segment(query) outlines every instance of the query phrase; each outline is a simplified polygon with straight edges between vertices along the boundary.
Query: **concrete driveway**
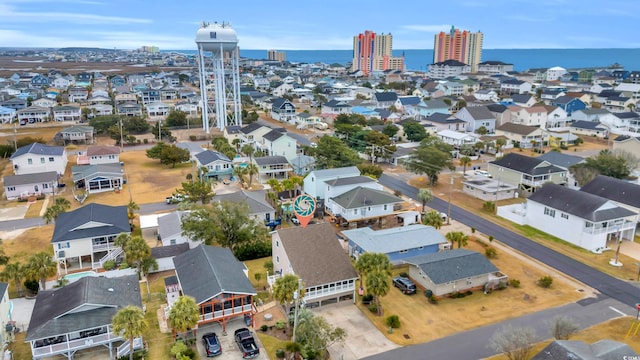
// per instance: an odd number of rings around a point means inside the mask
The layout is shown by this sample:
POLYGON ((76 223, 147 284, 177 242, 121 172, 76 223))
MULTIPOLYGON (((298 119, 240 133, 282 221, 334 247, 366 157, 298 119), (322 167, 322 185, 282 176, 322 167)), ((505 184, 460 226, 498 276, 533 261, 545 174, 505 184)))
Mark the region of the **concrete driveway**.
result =
MULTIPOLYGON (((221 325, 214 323, 199 327, 197 330, 197 342, 196 340, 197 350, 201 359, 206 359, 206 352, 202 340, 202 335, 212 332, 215 332, 218 336, 222 350, 222 354, 214 358, 218 360, 242 359, 241 353, 234 339, 234 331, 240 328, 247 327, 244 322, 243 317, 236 318, 227 323, 225 336, 223 333, 221 325)), ((253 328, 248 328, 253 332, 256 343, 260 349, 260 355, 253 359, 268 359, 266 352, 255 332, 253 328)))
POLYGON ((351 301, 344 301, 339 303, 312 309, 315 314, 322 316, 332 325, 343 328, 347 334, 347 340, 342 344, 336 344, 330 347, 329 350, 332 359, 350 360, 363 358, 401 347, 387 339, 367 318, 351 301))

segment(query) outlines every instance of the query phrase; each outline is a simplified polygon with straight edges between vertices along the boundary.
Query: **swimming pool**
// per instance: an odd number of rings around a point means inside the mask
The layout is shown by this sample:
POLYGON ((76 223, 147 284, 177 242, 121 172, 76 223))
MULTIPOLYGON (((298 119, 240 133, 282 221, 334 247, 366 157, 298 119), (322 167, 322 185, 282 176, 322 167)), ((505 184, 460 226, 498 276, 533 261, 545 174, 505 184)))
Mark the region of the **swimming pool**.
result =
POLYGON ((92 276, 93 277, 97 276, 97 273, 94 271, 83 271, 85 272, 81 272, 69 274, 64 276, 64 279, 69 280, 67 281, 72 282, 84 277, 92 276))

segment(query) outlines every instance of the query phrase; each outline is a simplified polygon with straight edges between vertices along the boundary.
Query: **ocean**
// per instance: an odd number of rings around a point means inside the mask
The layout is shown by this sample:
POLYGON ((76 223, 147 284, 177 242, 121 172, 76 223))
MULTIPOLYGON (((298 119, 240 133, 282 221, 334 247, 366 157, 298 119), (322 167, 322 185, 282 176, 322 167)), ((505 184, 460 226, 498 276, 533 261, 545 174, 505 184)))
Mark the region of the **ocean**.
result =
MULTIPOLYGON (((627 70, 640 70, 640 49, 620 48, 616 49, 483 49, 482 61, 495 60, 513 64, 516 71, 522 71, 534 68, 547 68, 555 66, 559 66, 569 69, 592 68, 605 68, 615 63, 619 64, 627 70)), ((322 62, 327 64, 338 63, 343 65, 352 61, 353 54, 351 50, 283 50, 286 54, 286 60, 293 62, 306 63, 322 62)), ((407 70, 420 71, 427 71, 433 59, 433 50, 407 49, 409 50, 393 50, 394 56, 405 55, 405 63, 407 70)), ((267 59, 267 50, 241 50, 241 57, 256 59, 267 59)), ((191 55, 196 54, 196 50, 166 50, 162 52, 178 52, 191 55)))

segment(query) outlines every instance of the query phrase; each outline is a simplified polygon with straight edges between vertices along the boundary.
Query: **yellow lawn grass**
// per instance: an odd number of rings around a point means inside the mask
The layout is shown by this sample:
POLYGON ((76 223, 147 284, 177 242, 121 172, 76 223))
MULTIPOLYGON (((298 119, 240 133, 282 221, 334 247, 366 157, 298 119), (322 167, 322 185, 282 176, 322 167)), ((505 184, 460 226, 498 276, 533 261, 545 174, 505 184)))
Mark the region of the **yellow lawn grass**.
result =
MULTIPOLYGON (((417 294, 410 296, 404 295, 397 289, 392 287, 387 295, 380 299, 385 313, 380 317, 370 311, 358 301, 358 305, 363 312, 382 333, 395 343, 402 345, 418 344, 486 325, 575 301, 585 296, 571 285, 567 284, 555 277, 552 288, 544 289, 536 285, 538 279, 549 274, 541 268, 528 264, 513 256, 498 250, 498 257, 491 260, 494 265, 511 279, 519 279, 521 288, 512 287, 486 295, 481 291, 476 291, 470 296, 457 299, 440 299, 437 304, 429 304, 421 288, 417 294), (398 315, 402 324, 401 328, 395 329, 392 334, 388 334, 385 318, 393 314, 398 315)), ((466 248, 484 253, 484 247, 474 240, 470 240, 466 248)), ((408 271, 407 267, 394 268, 394 275, 408 271)))
MULTIPOLYGON (((487 212, 482 209, 483 200, 478 199, 462 192, 462 185, 459 178, 455 178, 451 198, 451 203, 471 212, 505 228, 520 234, 532 240, 610 275, 625 280, 636 280, 638 270, 637 261, 623 254, 619 254, 619 261, 623 263, 623 267, 614 267, 608 264, 614 255, 614 250, 600 254, 595 254, 560 239, 536 230, 528 226, 519 226, 492 213, 487 212)), ((448 175, 443 175, 436 186, 430 188, 425 177, 414 177, 407 182, 411 185, 418 188, 426 187, 431 189, 434 195, 446 201, 449 199, 449 188, 448 175)), ((499 206, 523 202, 524 198, 497 201, 499 206)))
POLYGON ((265 334, 260 331, 256 331, 255 333, 260 340, 268 355, 268 358, 272 359, 276 359, 276 351, 279 349, 285 349, 287 342, 279 339, 275 337, 265 334))
MULTIPOLYGON (((640 353, 640 344, 638 336, 626 336, 634 317, 620 317, 593 326, 579 332, 571 336, 570 340, 580 340, 590 344, 603 339, 607 339, 622 342, 628 345, 635 351, 640 353)), ((533 355, 538 353, 552 341, 552 338, 534 345, 531 354, 533 355)), ((509 360, 504 354, 500 354, 487 359, 496 360, 509 360)))

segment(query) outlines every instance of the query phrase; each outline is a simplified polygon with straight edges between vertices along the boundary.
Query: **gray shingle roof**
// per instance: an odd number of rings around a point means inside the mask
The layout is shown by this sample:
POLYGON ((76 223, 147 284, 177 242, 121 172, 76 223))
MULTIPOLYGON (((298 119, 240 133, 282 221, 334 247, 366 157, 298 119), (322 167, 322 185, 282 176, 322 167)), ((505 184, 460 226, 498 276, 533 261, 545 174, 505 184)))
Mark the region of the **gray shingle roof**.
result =
POLYGON ((597 175, 592 181, 580 188, 580 191, 596 195, 620 203, 635 207, 640 209, 640 185, 635 184, 622 180, 601 175, 597 175))
POLYGON ((10 159, 14 159, 25 154, 31 154, 51 156, 62 156, 64 153, 64 147, 60 146, 50 146, 38 143, 32 143, 32 144, 21 147, 12 155, 10 159))
POLYGON ((499 271, 497 267, 490 262, 485 256, 478 252, 464 249, 456 249, 431 254, 423 255, 411 258, 405 260, 406 263, 417 265, 435 284, 443 284, 449 282, 499 271))
POLYGON ((29 184, 38 184, 49 183, 58 180, 58 175, 56 171, 50 171, 52 172, 37 173, 31 174, 15 175, 5 176, 3 179, 3 184, 5 187, 9 186, 13 186, 29 184))
POLYGON ((117 278, 95 277, 85 277, 58 289, 42 291, 37 296, 26 337, 27 341, 51 337, 71 332, 89 329, 110 324, 112 318, 120 308, 130 305, 142 307, 137 274, 117 278), (88 306, 87 310, 79 312, 70 312, 79 308, 84 305, 88 306))
POLYGON ((333 179, 325 181, 326 184, 330 186, 339 186, 366 183, 375 182, 377 181, 367 176, 354 176, 352 177, 346 177, 333 179))
POLYGON ((446 238, 439 232, 432 227, 419 224, 407 226, 374 231, 369 227, 343 231, 342 234, 348 239, 356 244, 367 252, 382 253, 390 253, 404 250, 413 249, 424 246, 430 246, 442 243, 447 243, 446 238))
POLYGON ((117 235, 124 232, 129 233, 130 229, 127 206, 111 206, 92 203, 75 210, 60 214, 56 221, 51 243, 108 235, 117 235), (80 227, 89 223, 94 223, 95 226, 84 228, 80 227))
POLYGON ((251 133, 256 130, 261 128, 264 127, 264 126, 256 122, 249 124, 240 129, 240 133, 241 131, 243 134, 247 134, 251 133))
POLYGON ((543 160, 514 153, 509 153, 502 158, 491 162, 490 163, 506 168, 531 175, 535 175, 549 173, 554 173, 567 171, 553 165, 545 165, 543 160))
POLYGON ((181 254, 189 250, 189 243, 183 243, 179 244, 164 246, 160 246, 151 248, 151 256, 156 259, 167 258, 176 256, 181 254))
POLYGON ((472 107, 467 107, 465 108, 474 120, 495 120, 494 116, 493 115, 486 106, 476 106, 472 107))
POLYGON ((536 202, 557 210, 567 213, 592 222, 598 222, 622 218, 635 215, 632 211, 616 206, 612 208, 599 209, 609 201, 608 199, 585 192, 570 189, 564 186, 548 183, 531 195, 527 200, 536 202))
POLYGON ((288 164, 288 162, 284 156, 265 156, 263 157, 253 158, 257 165, 262 166, 271 165, 284 164, 288 164))
POLYGON ((570 127, 579 129, 596 130, 601 129, 599 130, 603 130, 606 128, 599 123, 601 122, 588 121, 584 120, 580 120, 572 123, 570 127))
POLYGON ((638 354, 627 344, 607 339, 603 339, 592 344, 588 344, 580 340, 555 340, 544 348, 530 360, 553 360, 560 359, 583 360, 616 360, 637 357, 638 354))
POLYGON ((105 176, 122 176, 123 172, 122 167, 118 164, 98 164, 94 165, 81 165, 72 167, 73 181, 76 182, 84 179, 101 174, 105 176))
POLYGON ((272 130, 264 135, 263 134, 263 139, 265 139, 271 142, 275 141, 276 140, 285 135, 283 132, 276 130, 272 130))
POLYGON ((222 293, 249 294, 253 295, 257 294, 244 272, 245 266, 237 260, 231 251, 226 248, 203 245, 199 246, 175 257, 173 260, 183 293, 195 298, 198 304, 210 299, 222 293))
POLYGON ((397 93, 393 92, 379 92, 374 94, 375 97, 378 102, 386 102, 395 101, 399 98, 398 97, 397 93))
POLYGON ((540 159, 562 168, 567 169, 571 166, 579 163, 584 161, 585 159, 581 157, 573 155, 570 155, 554 151, 550 151, 538 157, 540 159))
POLYGON ((338 241, 334 228, 330 223, 309 225, 305 228, 299 227, 278 230, 277 233, 284 248, 293 270, 304 282, 306 287, 320 285, 350 279, 354 279, 358 277, 348 256, 338 241))
POLYGON ((537 126, 528 126, 520 124, 510 123, 505 123, 502 125, 495 129, 497 130, 523 135, 528 135, 534 132, 540 128, 537 126))
POLYGON ((163 215, 158 217, 158 235, 160 239, 166 239, 170 237, 181 233, 182 231, 181 224, 182 226, 182 215, 189 212, 183 211, 175 211, 163 215))
POLYGON ((265 191, 249 191, 241 190, 241 191, 214 196, 212 200, 221 202, 226 201, 241 204, 247 204, 251 215, 273 212, 274 208, 265 201, 265 191))
POLYGON ((316 170, 313 171, 308 174, 307 177, 315 177, 315 181, 320 181, 324 179, 359 176, 361 171, 355 166, 351 166, 349 167, 345 167, 328 169, 316 170))
POLYGON ((212 163, 216 161, 220 161, 231 162, 231 160, 227 158, 224 154, 214 151, 210 150, 205 150, 201 152, 194 155, 200 164, 205 165, 212 163))
POLYGON ((387 204, 393 204, 402 202, 402 199, 385 191, 361 187, 357 187, 331 199, 333 201, 345 209, 352 209, 367 206, 371 206, 387 204))

